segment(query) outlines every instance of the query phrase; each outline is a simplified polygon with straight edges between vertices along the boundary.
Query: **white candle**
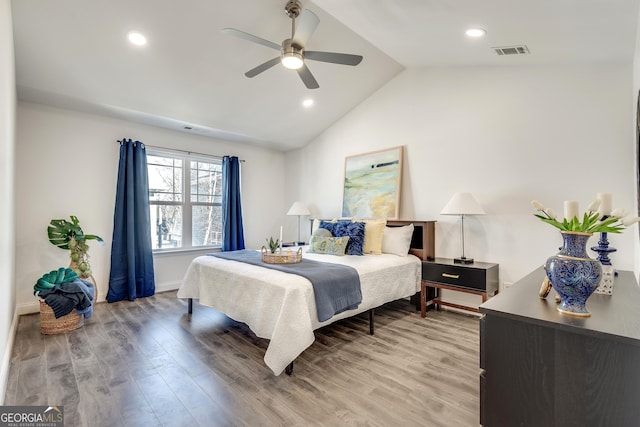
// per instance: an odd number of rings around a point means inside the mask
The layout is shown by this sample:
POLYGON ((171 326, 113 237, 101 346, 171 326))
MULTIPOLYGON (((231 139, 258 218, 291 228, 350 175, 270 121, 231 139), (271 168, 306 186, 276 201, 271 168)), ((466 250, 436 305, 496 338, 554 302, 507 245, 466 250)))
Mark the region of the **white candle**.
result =
POLYGON ((565 201, 564 204, 564 217, 567 221, 571 221, 573 218, 578 216, 579 212, 579 206, 577 201, 565 201))
POLYGON ((283 226, 281 226, 280 229, 279 245, 280 253, 282 253, 282 246, 283 230, 283 226))
POLYGON ((612 197, 611 193, 598 193, 597 198, 600 202, 599 213, 601 217, 606 215, 607 216, 611 215, 612 207, 612 197))

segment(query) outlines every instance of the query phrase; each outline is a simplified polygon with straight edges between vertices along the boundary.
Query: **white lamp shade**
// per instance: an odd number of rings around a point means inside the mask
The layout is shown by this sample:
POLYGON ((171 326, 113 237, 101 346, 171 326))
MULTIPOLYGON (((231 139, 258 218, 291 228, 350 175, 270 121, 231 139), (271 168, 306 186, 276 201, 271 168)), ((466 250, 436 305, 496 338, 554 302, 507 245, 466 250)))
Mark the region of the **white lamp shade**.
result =
POLYGON ((483 215, 486 213, 478 203, 471 193, 456 193, 449 201, 446 206, 442 209, 441 214, 444 215, 483 215))
POLYGON ((297 215, 302 216, 311 214, 305 203, 301 201, 295 201, 287 213, 287 215, 297 215))

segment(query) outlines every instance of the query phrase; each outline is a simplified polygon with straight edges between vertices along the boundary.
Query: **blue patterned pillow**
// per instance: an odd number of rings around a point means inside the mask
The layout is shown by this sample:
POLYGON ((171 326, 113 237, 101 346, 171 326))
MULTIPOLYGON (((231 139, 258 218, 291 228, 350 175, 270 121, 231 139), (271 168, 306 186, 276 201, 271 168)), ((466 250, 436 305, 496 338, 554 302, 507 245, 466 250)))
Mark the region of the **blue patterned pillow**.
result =
POLYGON ((349 240, 349 237, 321 237, 315 235, 311 237, 308 252, 341 256, 345 255, 345 250, 349 240))
POLYGON ((363 255, 363 250, 365 230, 365 222, 339 221, 335 224, 335 231, 332 232, 334 236, 339 237, 348 236, 349 240, 346 249, 346 255, 363 255))

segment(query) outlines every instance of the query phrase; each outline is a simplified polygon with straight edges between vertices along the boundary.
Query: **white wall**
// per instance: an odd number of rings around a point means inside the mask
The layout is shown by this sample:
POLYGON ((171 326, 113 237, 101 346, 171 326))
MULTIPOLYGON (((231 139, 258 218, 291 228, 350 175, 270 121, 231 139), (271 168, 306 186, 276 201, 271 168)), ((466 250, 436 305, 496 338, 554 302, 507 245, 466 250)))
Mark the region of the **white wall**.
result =
MULTIPOLYGON (((630 126, 632 81, 630 65, 594 66, 418 69, 406 70, 303 149, 287 153, 288 179, 301 178, 297 191, 288 197, 308 201, 317 217, 332 217, 341 215, 344 156, 400 145, 406 146, 402 188, 401 217, 405 219, 436 219, 436 254, 444 258, 461 255, 458 218, 438 215, 455 191, 471 191, 487 212, 485 216, 467 217, 465 221, 466 255, 482 261, 500 263, 500 281, 514 282, 544 262, 561 244, 560 234, 553 228, 534 218, 530 200, 537 199, 561 213, 563 200, 579 200, 583 209, 601 192, 612 192, 615 207, 635 208, 634 139, 630 126)), ((619 249, 611 258, 618 269, 634 269, 634 242, 637 237, 637 226, 623 234, 610 236, 611 246, 619 249)), ((456 293, 448 295, 450 300, 471 297, 456 293)))
MULTIPOLYGON (((284 178, 284 154, 271 150, 201 137, 118 120, 30 103, 19 102, 17 111, 16 184, 16 228, 19 232, 16 248, 16 295, 20 313, 38 309, 33 294, 33 284, 43 273, 69 264, 68 253, 49 244, 46 232, 50 219, 77 216, 84 231, 104 237, 106 245, 102 247, 90 241, 91 266, 98 284, 99 300, 104 300, 107 294, 119 147, 116 141, 125 138, 139 140, 148 145, 186 150, 213 155, 236 155, 245 160, 242 166, 243 216, 247 247, 261 247, 266 236, 279 234, 279 226, 285 221, 284 178)), ((192 258, 207 251, 170 256, 162 255, 154 257, 157 291, 177 288, 192 258)))
POLYGON ((0 237, 0 296, 0 360, 0 405, 4 402, 13 337, 17 320, 15 313, 14 263, 15 227, 15 221, 13 205, 14 195, 14 160, 16 100, 12 22, 10 0, 0 0, 0 201, 0 237))
MULTIPOLYGON (((637 111, 640 93, 640 12, 639 10, 638 23, 638 28, 636 34, 636 38, 633 65, 633 90, 631 96, 631 112, 630 123, 631 131, 635 138, 638 137, 637 133, 638 119, 640 112, 637 111)), ((640 280, 640 238, 635 241, 635 269, 636 277, 640 280)), ((638 184, 638 191, 636 201, 636 207, 635 211, 640 216, 640 181, 638 184)), ((640 162, 640 150, 636 149, 636 153, 635 155, 638 177, 640 180, 640 165, 637 164, 640 162)))

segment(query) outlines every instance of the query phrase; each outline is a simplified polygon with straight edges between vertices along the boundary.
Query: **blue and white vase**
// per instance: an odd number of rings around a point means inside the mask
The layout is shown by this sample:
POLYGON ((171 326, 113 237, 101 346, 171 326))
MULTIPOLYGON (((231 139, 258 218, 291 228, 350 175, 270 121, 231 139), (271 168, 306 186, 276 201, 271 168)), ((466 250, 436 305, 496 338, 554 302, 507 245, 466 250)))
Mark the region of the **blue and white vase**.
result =
POLYGON ((545 267, 547 275, 553 287, 561 298, 561 302, 557 308, 561 313, 577 316, 587 317, 591 315, 586 306, 586 301, 598 286, 602 275, 602 266, 599 260, 589 258, 586 251, 587 243, 592 233, 561 231, 564 242, 563 246, 558 254, 548 258, 545 267))

